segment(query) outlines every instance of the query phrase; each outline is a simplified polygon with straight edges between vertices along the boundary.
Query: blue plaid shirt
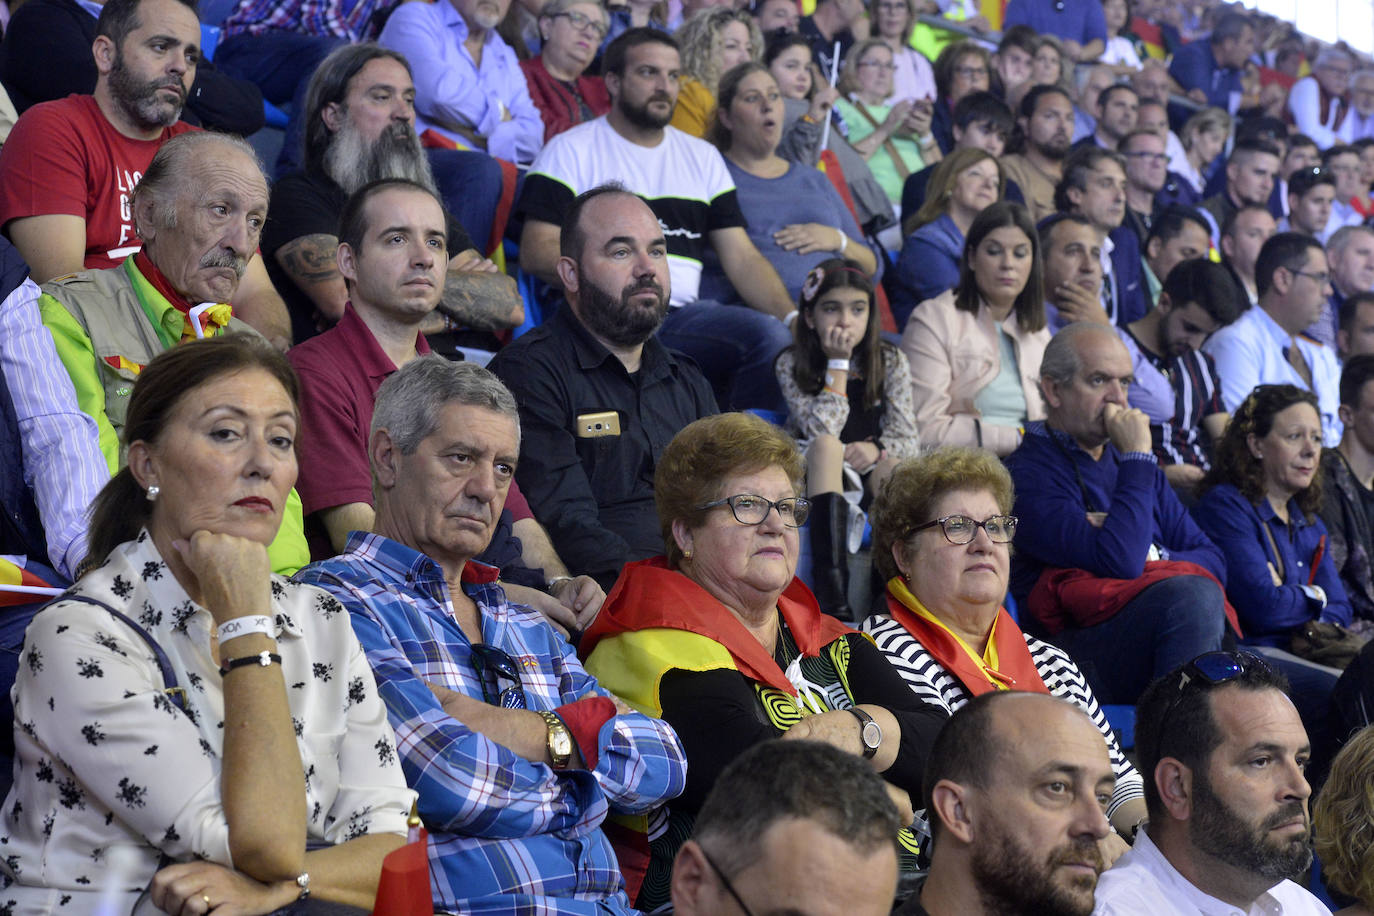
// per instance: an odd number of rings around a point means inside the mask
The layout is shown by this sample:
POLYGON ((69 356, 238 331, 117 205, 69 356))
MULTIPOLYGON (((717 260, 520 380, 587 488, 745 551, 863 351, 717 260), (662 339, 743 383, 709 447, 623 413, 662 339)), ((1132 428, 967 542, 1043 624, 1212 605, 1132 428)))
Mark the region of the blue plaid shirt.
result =
MULTIPOLYGON (((612 718, 599 729, 596 769, 561 771, 524 759, 447 715, 425 682, 436 683, 480 700, 484 689, 471 660, 471 644, 456 621, 442 569, 426 556, 382 536, 353 532, 343 555, 302 569, 297 578, 329 590, 351 611, 353 626, 371 664, 393 728, 407 781, 419 794, 419 810, 430 833, 431 874, 436 909, 483 914, 632 914, 615 855, 600 827, 608 812, 638 814, 682 793, 687 761, 676 735, 665 722, 636 713, 612 718)), ((478 582, 490 568, 468 563, 463 589, 480 607, 483 641, 510 654, 522 668, 522 684, 530 709, 550 710, 592 695, 609 696, 583 668, 571 647, 532 609, 510 603, 495 581, 478 582)))
POLYGON ((392 5, 393 0, 240 0, 223 24, 224 38, 240 34, 259 35, 275 30, 326 37, 337 37, 356 42, 376 37, 373 16, 392 5))

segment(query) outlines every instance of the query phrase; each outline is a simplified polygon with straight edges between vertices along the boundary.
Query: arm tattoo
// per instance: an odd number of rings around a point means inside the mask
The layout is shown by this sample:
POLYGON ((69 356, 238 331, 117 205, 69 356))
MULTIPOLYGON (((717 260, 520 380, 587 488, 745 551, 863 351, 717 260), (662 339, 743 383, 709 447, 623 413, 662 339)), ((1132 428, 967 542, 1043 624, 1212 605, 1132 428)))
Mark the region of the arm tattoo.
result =
POLYGON ((339 242, 335 235, 321 233, 303 236, 293 240, 280 248, 275 255, 279 264, 298 286, 305 287, 336 279, 339 275, 335 258, 339 242))
POLYGON ((515 317, 524 306, 513 278, 503 273, 471 272, 450 270, 447 274, 443 296, 438 308, 465 327, 495 332, 516 326, 515 317))

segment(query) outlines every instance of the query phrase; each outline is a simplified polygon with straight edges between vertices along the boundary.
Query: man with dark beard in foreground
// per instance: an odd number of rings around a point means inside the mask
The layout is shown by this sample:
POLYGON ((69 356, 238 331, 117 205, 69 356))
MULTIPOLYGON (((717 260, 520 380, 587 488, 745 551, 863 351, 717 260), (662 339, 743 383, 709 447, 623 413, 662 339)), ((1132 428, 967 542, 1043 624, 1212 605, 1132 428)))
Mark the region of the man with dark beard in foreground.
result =
POLYGON ((414 87, 405 58, 370 41, 337 49, 317 69, 306 96, 305 170, 282 178, 273 189, 273 207, 263 232, 262 249, 273 281, 288 303, 296 343, 308 339, 341 319, 348 294, 335 262, 340 216, 348 197, 369 182, 386 179, 409 179, 442 196, 458 219, 449 218, 447 246, 450 259, 439 310, 420 330, 430 334, 454 325, 482 331, 501 331, 523 322, 523 304, 514 282, 480 254, 464 227, 473 226, 474 233, 488 231, 500 189, 499 167, 490 175, 484 167, 495 162, 484 154, 450 150, 424 151, 415 130, 414 87), (465 172, 461 194, 436 185, 430 162, 440 163, 446 173, 465 172))
POLYGON ((1116 782, 1101 733, 1078 707, 1049 695, 1017 691, 991 691, 962 706, 943 727, 930 753, 924 783, 933 848, 931 869, 923 887, 896 912, 908 916, 1090 916, 1095 886, 1105 863, 1126 848, 1110 827, 1105 812, 1116 782))
POLYGON ((1329 916, 1329 910, 1292 879, 1302 874, 1312 860, 1308 803, 1311 789, 1304 775, 1311 750, 1300 717, 1287 695, 1287 680, 1257 656, 1242 652, 1213 652, 1199 657, 1156 681, 1142 696, 1137 707, 1136 747, 1150 818, 1131 851, 1100 878, 1095 913, 1104 916, 1178 916, 1185 914, 1235 912, 1287 916, 1329 916))
POLYGON ((560 255, 556 267, 568 305, 500 352, 490 366, 517 398, 524 442, 516 479, 561 557, 574 575, 590 574, 608 590, 624 563, 662 553, 663 544, 654 503, 653 482, 657 460, 672 437, 689 422, 718 412, 711 389, 694 361, 665 347, 653 336, 666 315, 670 295, 667 246, 660 223, 643 200, 617 185, 603 185, 579 195, 568 208, 560 237, 560 255))

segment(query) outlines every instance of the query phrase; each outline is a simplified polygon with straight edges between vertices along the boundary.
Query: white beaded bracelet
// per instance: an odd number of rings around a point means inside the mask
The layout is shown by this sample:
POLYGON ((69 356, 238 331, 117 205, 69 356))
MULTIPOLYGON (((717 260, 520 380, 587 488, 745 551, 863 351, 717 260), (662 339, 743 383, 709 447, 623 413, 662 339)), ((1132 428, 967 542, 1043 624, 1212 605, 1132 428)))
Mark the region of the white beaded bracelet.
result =
POLYGON ((217 630, 218 639, 222 643, 231 639, 255 633, 259 633, 275 638, 275 624, 273 616, 263 615, 249 615, 232 619, 220 625, 217 630))

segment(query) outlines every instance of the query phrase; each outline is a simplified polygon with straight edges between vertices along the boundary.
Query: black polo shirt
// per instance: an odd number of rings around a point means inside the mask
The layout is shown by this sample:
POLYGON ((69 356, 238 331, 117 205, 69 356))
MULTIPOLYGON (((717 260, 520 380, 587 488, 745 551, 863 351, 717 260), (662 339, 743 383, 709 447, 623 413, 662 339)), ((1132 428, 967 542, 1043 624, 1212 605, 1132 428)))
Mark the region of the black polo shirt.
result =
POLYGON ((674 435, 690 422, 718 412, 710 386, 695 363, 685 355, 666 349, 654 337, 645 343, 639 371, 633 374, 583 327, 566 304, 549 319, 502 350, 489 366, 515 394, 521 417, 522 441, 516 477, 539 522, 546 528, 561 559, 574 574, 591 574, 608 590, 624 563, 663 553, 664 547, 654 503, 654 475, 660 455, 674 435), (587 417, 614 411, 620 434, 589 436, 582 431, 587 417))

